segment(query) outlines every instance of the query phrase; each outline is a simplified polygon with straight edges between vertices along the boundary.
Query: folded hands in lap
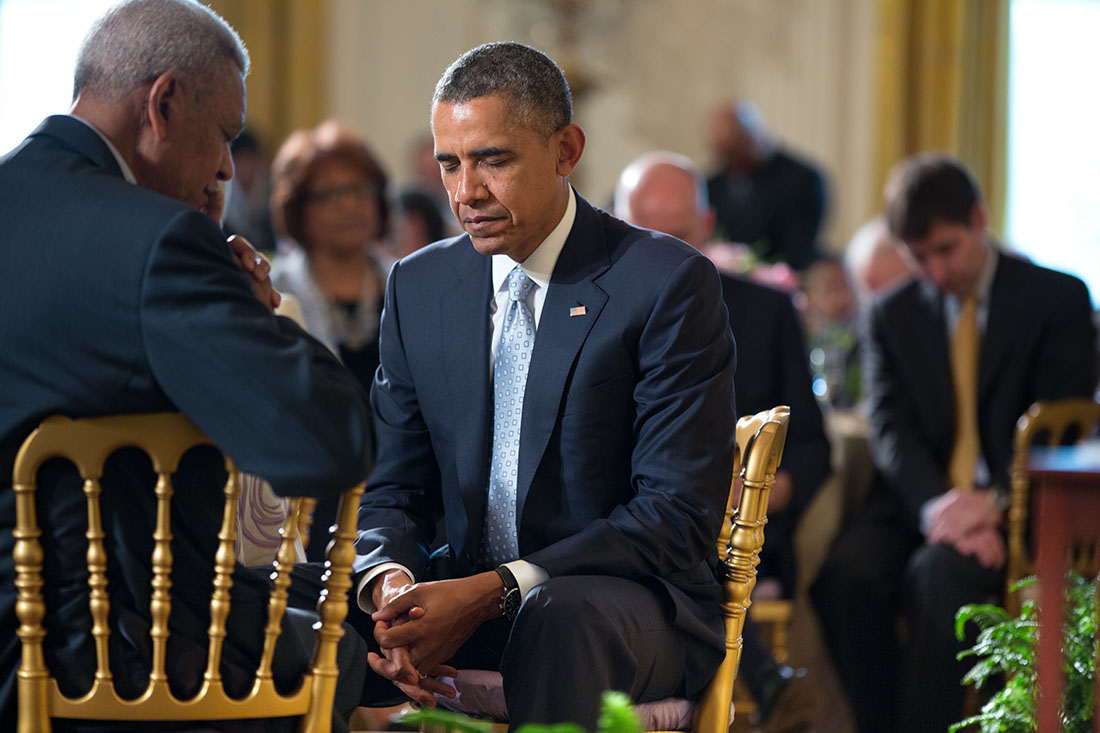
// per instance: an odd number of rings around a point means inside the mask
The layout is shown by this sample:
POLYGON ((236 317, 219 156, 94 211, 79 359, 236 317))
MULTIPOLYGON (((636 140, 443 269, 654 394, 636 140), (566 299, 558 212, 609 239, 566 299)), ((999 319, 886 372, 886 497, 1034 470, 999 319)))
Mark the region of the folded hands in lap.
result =
POLYGON ((984 567, 997 568, 1002 567, 1005 561, 1006 550, 999 528, 1003 513, 994 505, 990 491, 953 488, 934 501, 930 510, 926 541, 930 544, 942 543, 950 545, 962 554, 974 556, 984 567))
POLYGON ((466 578, 413 584, 403 572, 391 569, 376 581, 372 593, 377 610, 372 616, 375 626, 375 635, 383 654, 369 653, 368 662, 374 671, 395 683, 401 691, 415 701, 433 707, 436 693, 454 698, 455 689, 434 677, 455 675, 455 669, 445 664, 482 623, 499 614, 500 579, 495 572, 484 573, 466 578))

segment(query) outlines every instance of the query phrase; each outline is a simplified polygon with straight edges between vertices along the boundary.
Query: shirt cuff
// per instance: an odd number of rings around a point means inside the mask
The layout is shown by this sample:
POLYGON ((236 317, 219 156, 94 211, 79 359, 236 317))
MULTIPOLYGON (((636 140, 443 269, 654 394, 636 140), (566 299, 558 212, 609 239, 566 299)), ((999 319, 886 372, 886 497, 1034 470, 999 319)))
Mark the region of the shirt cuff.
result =
POLYGON ((374 566, 367 570, 358 585, 356 595, 359 608, 368 615, 373 614, 376 610, 371 595, 367 591, 367 587, 372 580, 381 574, 391 569, 399 569, 409 577, 410 581, 415 582, 415 577, 409 569, 399 563, 387 562, 374 566))
POLYGON ((926 536, 930 528, 932 505, 944 495, 940 494, 929 499, 920 507, 919 518, 919 528, 922 535, 926 536))
POLYGON ((547 571, 538 566, 523 560, 515 560, 503 564, 512 572, 519 587, 520 596, 525 602, 528 591, 548 580, 549 576, 547 571))

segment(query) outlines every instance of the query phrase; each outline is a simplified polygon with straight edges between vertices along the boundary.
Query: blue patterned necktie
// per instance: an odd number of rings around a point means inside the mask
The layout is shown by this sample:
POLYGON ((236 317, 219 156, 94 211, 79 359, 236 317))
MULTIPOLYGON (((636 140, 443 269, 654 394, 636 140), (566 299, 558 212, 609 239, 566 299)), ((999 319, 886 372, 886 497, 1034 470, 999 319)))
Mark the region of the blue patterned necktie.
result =
POLYGON ((494 394, 492 458, 482 552, 483 565, 495 566, 519 558, 516 514, 518 462, 523 401, 528 369, 535 338, 535 326, 533 314, 527 299, 535 284, 518 265, 509 274, 507 280, 509 299, 503 322, 493 373, 494 394))

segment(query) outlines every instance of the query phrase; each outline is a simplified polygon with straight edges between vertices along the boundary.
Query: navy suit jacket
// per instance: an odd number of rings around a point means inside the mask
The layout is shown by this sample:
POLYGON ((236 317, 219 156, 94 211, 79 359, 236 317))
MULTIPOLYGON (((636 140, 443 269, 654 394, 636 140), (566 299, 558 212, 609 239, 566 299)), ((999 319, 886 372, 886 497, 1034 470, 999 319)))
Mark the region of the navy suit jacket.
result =
MULTIPOLYGON (((125 181, 112 154, 96 133, 76 118, 50 117, 0 164, 0 445, 0 729, 12 729, 14 675, 18 663, 12 558, 14 511, 11 471, 17 447, 43 418, 55 414, 77 417, 173 410, 185 412, 244 470, 268 479, 278 493, 328 495, 353 485, 367 474, 371 427, 366 397, 353 376, 324 348, 288 319, 274 317, 255 299, 216 225, 194 208, 125 181)), ((104 476, 104 522, 107 529, 112 622, 124 630, 112 636, 112 665, 123 688, 143 687, 148 668, 147 630, 152 522, 155 510, 147 463, 122 456, 104 476)), ((44 469, 39 478, 40 515, 46 549, 47 655, 65 660, 62 684, 72 693, 87 690, 95 656, 90 646, 84 535, 86 508, 78 475, 61 465, 44 469)), ((220 459, 198 457, 194 473, 176 477, 172 627, 202 640, 211 586, 213 553, 224 500, 220 493, 199 492, 191 478, 219 469, 220 459)), ((249 634, 263 626, 264 582, 241 569, 236 574, 230 625, 249 634)), ((241 638, 231 633, 226 657, 244 659, 257 649, 235 653, 241 638)))
POLYGON ((797 571, 793 536, 801 516, 830 471, 830 449, 819 404, 813 393, 804 339, 798 316, 790 296, 784 292, 752 281, 745 277, 722 274, 723 297, 730 316, 730 324, 738 349, 738 364, 735 380, 738 415, 748 415, 780 405, 790 405, 791 414, 781 469, 790 475, 792 486, 791 503, 780 511, 769 511, 766 549, 762 554, 758 571, 763 577, 779 577, 786 592, 794 593, 797 571))
MULTIPOLYGON (((674 623, 714 645, 715 658, 690 662, 689 684, 712 673, 723 647, 714 548, 730 484, 735 416, 733 386, 735 353, 715 267, 695 250, 665 235, 634 228, 578 198, 575 222, 554 269, 541 314, 526 384, 518 474, 518 536, 520 556, 552 575, 601 574, 637 579, 667 598, 674 623)), ((396 263, 389 278, 380 336, 381 366, 371 393, 378 420, 378 459, 361 506, 357 569, 388 561, 400 562, 423 579, 437 519, 442 513, 456 575, 474 574, 482 538, 491 445, 490 329, 491 263, 463 236, 437 243, 396 263)))
MULTIPOLYGON (((722 274, 723 299, 730 314, 730 325, 738 347, 738 365, 735 381, 738 415, 748 415, 783 404, 791 406, 791 417, 785 447, 782 469, 791 475, 793 487, 792 501, 786 511, 795 520, 809 503, 829 472, 829 444, 824 429, 822 413, 813 392, 802 330, 791 297, 782 291, 754 282, 744 277, 722 274)), ((769 514, 769 530, 773 530, 774 515, 769 514)))
MULTIPOLYGON (((915 279, 877 300, 868 312, 865 363, 869 389, 872 456, 886 483, 868 497, 876 511, 896 511, 914 533, 919 527, 919 510, 928 500, 948 490, 946 475, 954 439, 954 402, 949 353, 949 340, 942 295, 928 283, 915 279)), ((1096 337, 1087 287, 1076 277, 1040 267, 1003 253, 994 253, 998 260, 990 293, 987 319, 979 350, 978 416, 981 445, 994 484, 1007 489, 1015 423, 1034 401, 1091 395, 1097 379, 1096 337)))

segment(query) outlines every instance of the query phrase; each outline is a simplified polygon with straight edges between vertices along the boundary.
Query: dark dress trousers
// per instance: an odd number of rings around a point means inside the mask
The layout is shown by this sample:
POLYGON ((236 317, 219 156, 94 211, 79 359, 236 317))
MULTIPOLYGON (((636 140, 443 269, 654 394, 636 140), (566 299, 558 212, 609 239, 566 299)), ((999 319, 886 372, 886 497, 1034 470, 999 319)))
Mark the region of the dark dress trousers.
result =
MULTIPOLYGON (((17 447, 43 418, 56 414, 76 417, 178 410, 188 415, 244 470, 266 478, 279 494, 327 496, 352 486, 367 474, 371 429, 367 398, 352 375, 324 348, 288 319, 273 316, 257 301, 216 225, 192 207, 125 181, 109 149, 93 130, 74 117, 50 117, 0 164, 0 426, 0 730, 14 730, 15 676, 19 658, 12 559, 14 508, 11 473, 17 447)), ((149 670, 148 608, 154 502, 148 460, 123 452, 113 458, 103 480, 112 618, 112 664, 120 690, 131 695, 144 688, 149 670)), ((96 657, 90 642, 85 546, 86 510, 80 480, 70 465, 50 463, 40 473, 39 518, 46 550, 47 652, 67 693, 81 693, 89 687, 96 657)), ((221 459, 198 450, 177 474, 173 508, 173 630, 181 635, 169 649, 170 677, 179 690, 194 691, 201 680, 216 534, 223 503, 221 490, 198 489, 198 478, 217 477, 221 459)), ((266 579, 237 566, 225 656, 229 685, 247 684, 239 669, 255 668, 265 618, 266 579)), ((291 685, 311 655, 310 614, 293 612, 285 623, 290 637, 279 645, 276 679, 291 685)), ((363 642, 351 634, 343 646, 344 711, 357 702, 364 675, 363 642)))
MULTIPOLYGON (((954 638, 954 614, 962 604, 995 599, 1003 581, 1003 570, 991 570, 947 545, 927 545, 920 531, 920 511, 925 502, 949 490, 946 475, 954 438, 954 400, 943 298, 930 284, 915 280, 875 301, 866 317, 865 364, 870 403, 870 447, 879 475, 861 512, 850 521, 832 549, 812 591, 827 637, 853 705, 860 730, 940 731, 961 718, 964 690, 960 680, 973 661, 954 659, 962 647, 954 638), (897 612, 904 611, 908 638, 904 655, 894 635, 897 612)), ((1097 379, 1096 339, 1087 289, 1079 279, 996 252, 997 261, 979 353, 978 416, 981 447, 994 484, 1007 489, 1013 432, 1017 419, 1034 401, 1090 395, 1097 379)))
MULTIPOLYGON (((724 654, 714 547, 728 491, 733 455, 735 353, 716 270, 699 252, 667 236, 634 228, 577 198, 575 222, 554 269, 539 322, 525 391, 518 473, 518 543, 521 558, 547 570, 550 580, 530 593, 512 631, 501 665, 512 723, 559 717, 566 711, 581 724, 594 725, 599 690, 612 686, 642 699, 699 692, 724 654), (562 608, 568 623, 547 622, 564 595, 591 593, 584 602, 562 608), (654 628, 634 628, 638 618, 651 618, 654 628)), ((378 420, 378 459, 361 506, 358 568, 394 560, 424 578, 437 519, 443 516, 454 575, 477 573, 486 502, 492 429, 490 339, 491 263, 463 236, 437 243, 396 263, 389 278, 381 331, 381 367, 371 394, 378 420)))

